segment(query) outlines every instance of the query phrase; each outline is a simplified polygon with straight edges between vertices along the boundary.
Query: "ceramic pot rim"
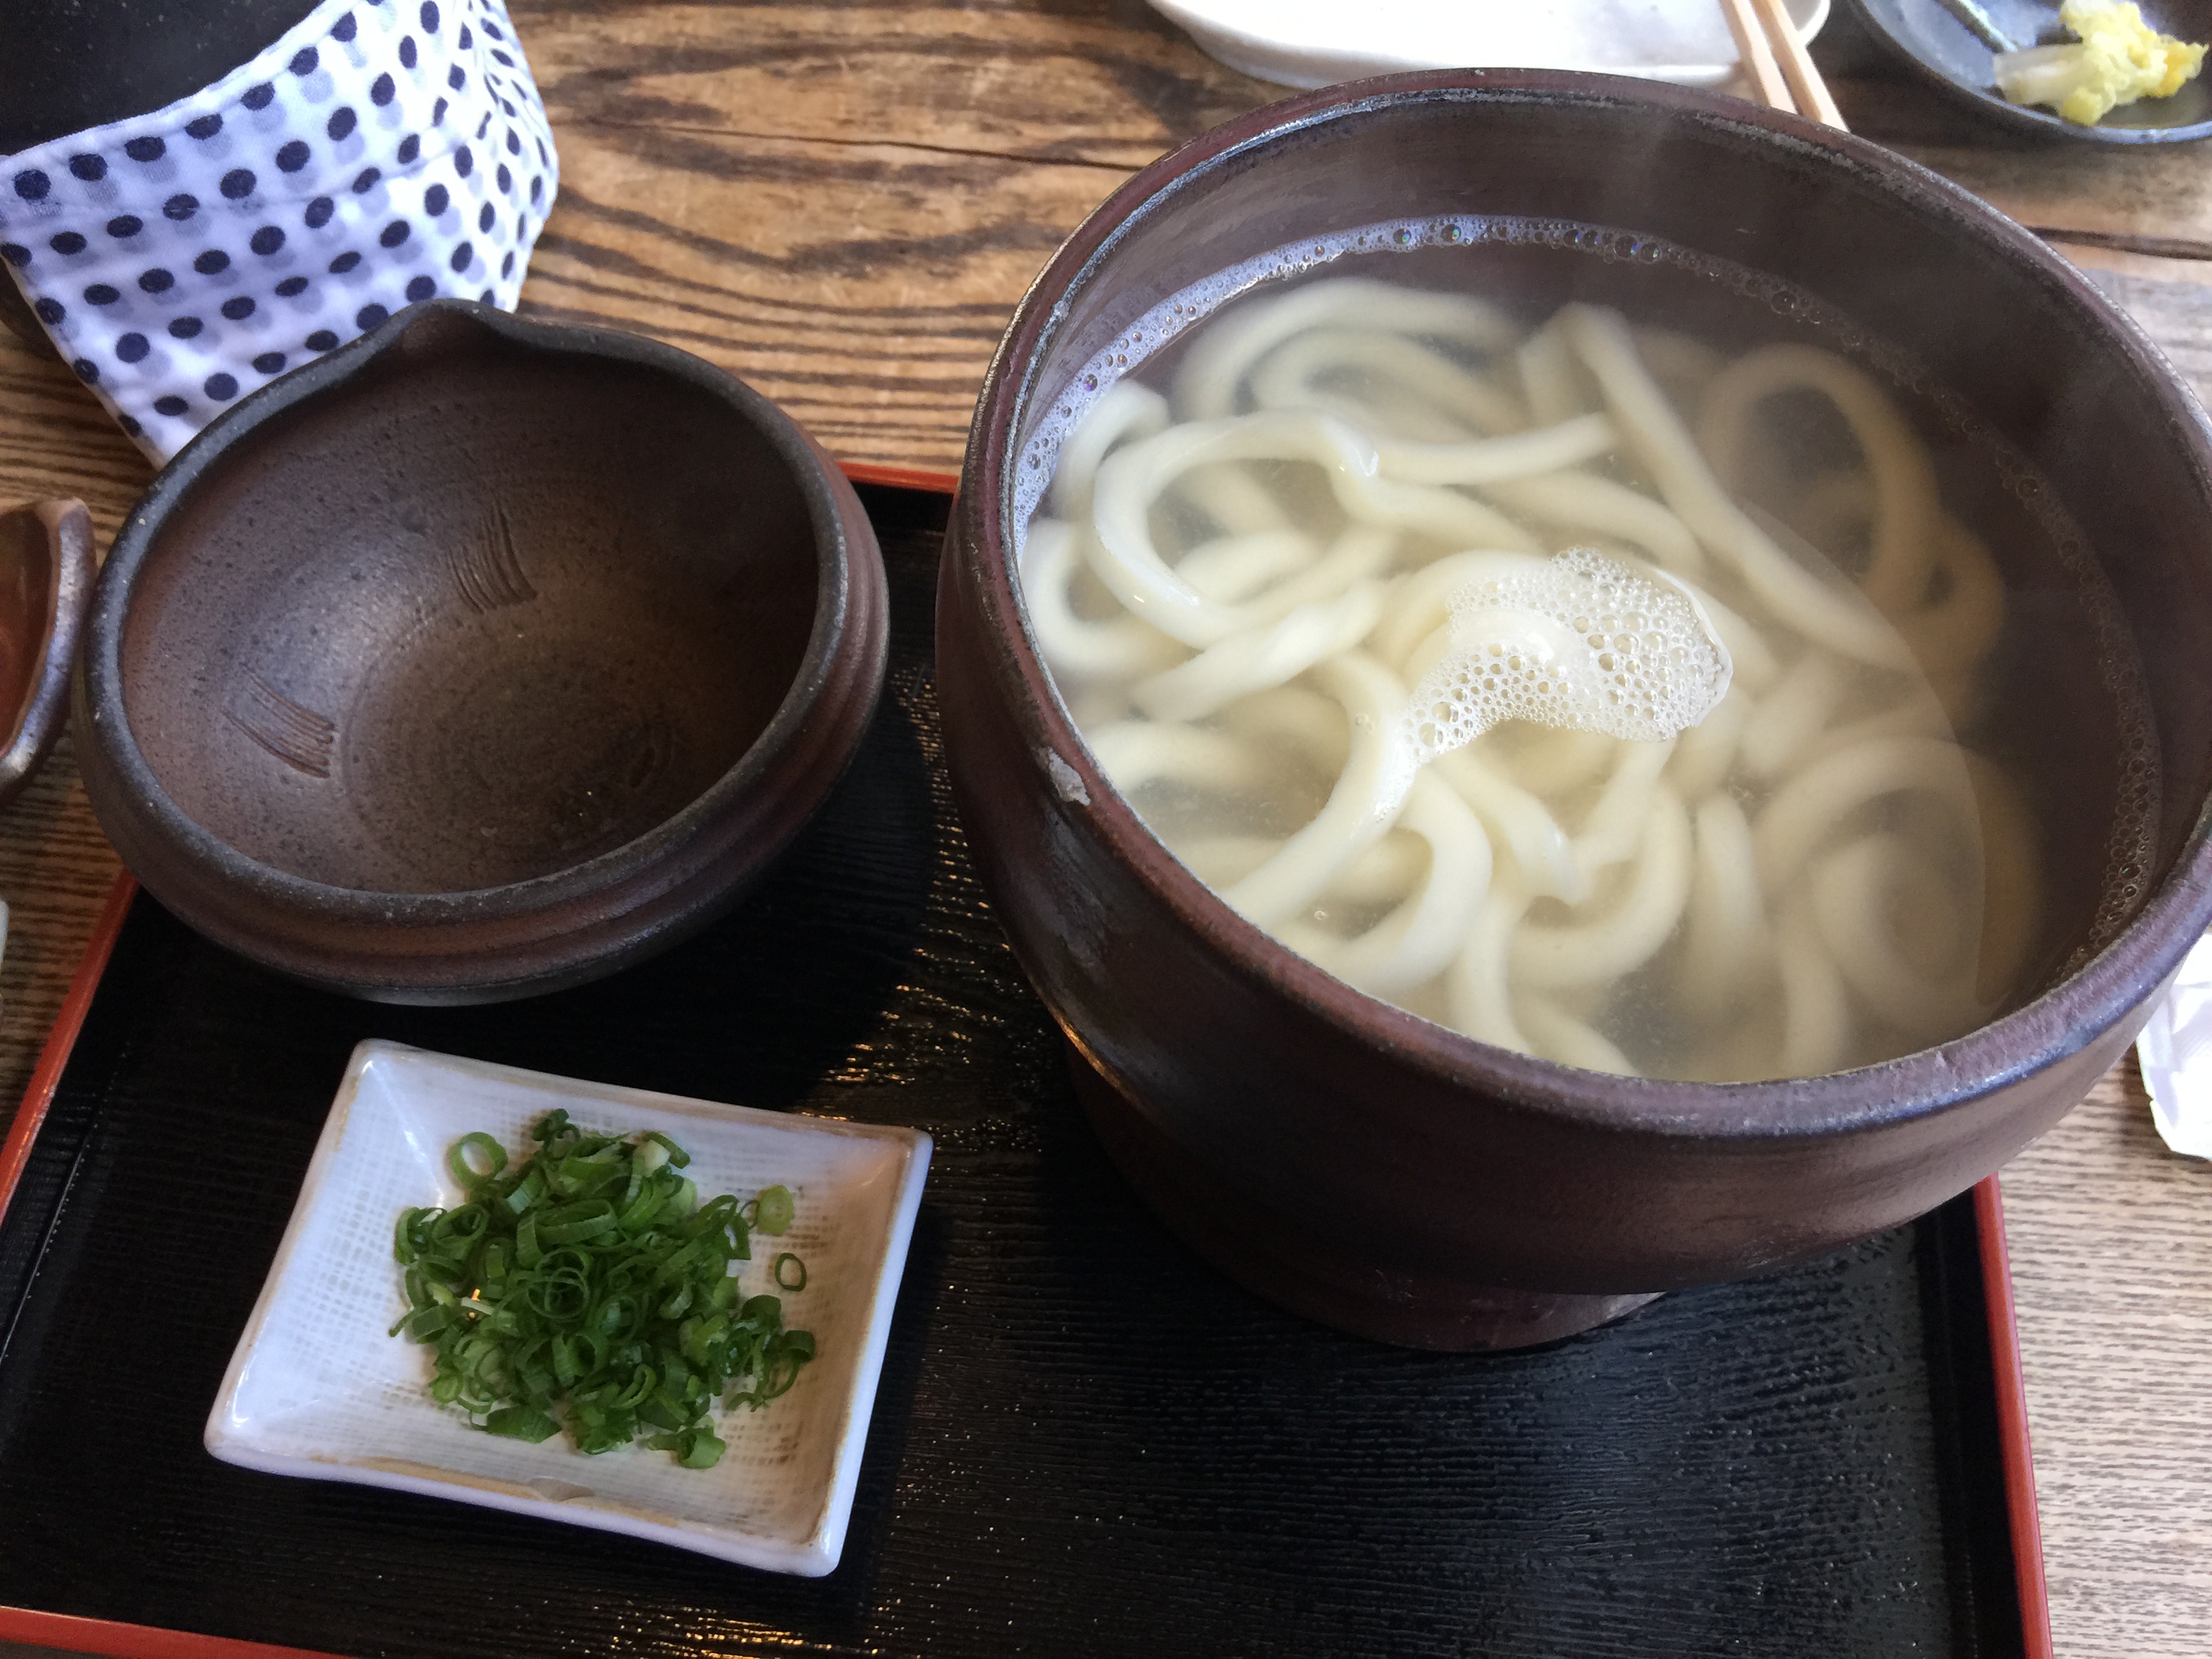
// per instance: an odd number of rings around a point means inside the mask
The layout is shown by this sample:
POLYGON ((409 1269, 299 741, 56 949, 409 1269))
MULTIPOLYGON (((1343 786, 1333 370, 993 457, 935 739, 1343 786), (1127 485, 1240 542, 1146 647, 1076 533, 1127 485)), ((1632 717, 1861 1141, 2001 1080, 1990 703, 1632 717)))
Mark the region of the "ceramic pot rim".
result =
POLYGON ((2212 918, 2212 799, 2202 804, 2172 866, 2136 914, 2091 960, 2024 1006, 1957 1039, 1874 1065, 1812 1078, 1719 1084, 1635 1079, 1589 1072, 1497 1048, 1368 996, 1282 945, 1219 900, 1150 832, 1097 767, 1036 657, 1008 558, 1015 435, 1036 386, 1037 366, 1073 292, 1096 277, 1122 236, 1159 204, 1220 166, 1317 126, 1415 102, 1659 106, 1682 122, 1726 132, 1870 185, 1900 208, 2032 271, 2097 325, 2172 430, 2193 450, 2199 489, 2212 523, 2212 424, 2136 322, 2027 231, 1938 174, 1856 137, 1737 100, 1621 77, 1539 70, 1449 70, 1378 77, 1291 97, 1224 124, 1137 173, 1074 231, 1024 296, 995 355, 970 434, 958 513, 994 654, 992 672, 1020 684, 1019 719, 1033 750, 1073 763, 1090 797, 1090 821, 1104 844, 1236 972, 1356 1039, 1389 1049, 1395 1062, 1548 1115, 1647 1133, 1788 1138, 1850 1133, 1930 1113, 1985 1094, 2071 1056, 2154 996, 2212 918))
POLYGON ((851 634, 851 544, 834 492, 835 463, 773 402, 719 367, 668 344, 618 329, 535 322, 470 301, 443 297, 410 307, 322 358, 259 389, 212 422, 156 476, 112 542, 87 628, 80 666, 99 744, 161 835, 191 863, 223 884, 246 887, 260 900, 345 923, 435 925, 517 920, 583 900, 656 866, 666 855, 702 836, 738 801, 766 783, 797 742, 851 634), (763 438, 805 499, 818 568, 811 629, 792 684, 769 723, 732 765, 686 805, 635 838, 572 866, 518 882, 452 891, 386 892, 331 884, 294 874, 241 854, 179 808, 131 737, 123 696, 120 645, 134 583, 168 518, 208 470, 235 451, 285 441, 284 417, 296 405, 342 389, 418 330, 458 327, 479 331, 508 349, 535 356, 611 361, 653 370, 708 393, 726 405, 763 438))

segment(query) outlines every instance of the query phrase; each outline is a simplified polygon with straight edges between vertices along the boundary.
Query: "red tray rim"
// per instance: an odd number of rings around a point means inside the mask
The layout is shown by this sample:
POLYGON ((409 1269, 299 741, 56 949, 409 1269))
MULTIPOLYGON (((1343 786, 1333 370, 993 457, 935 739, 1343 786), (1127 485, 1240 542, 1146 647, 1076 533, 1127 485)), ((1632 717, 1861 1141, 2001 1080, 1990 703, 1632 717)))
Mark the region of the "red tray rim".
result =
MULTIPOLYGON (((1999 1179, 1993 1174, 1973 1188, 1975 1213, 2002 1442, 2001 1455, 2026 1659, 2054 1659, 2031 1445, 1999 1179)), ((127 871, 118 875, 104 904, 5 1142, 0 1144, 0 1216, 4 1216, 128 915, 138 885, 127 871)), ((0 1639, 120 1659, 337 1659, 319 1651, 0 1605, 0 1639)), ((957 489, 957 475, 919 469, 841 463, 847 477, 855 483, 951 495, 957 489)))

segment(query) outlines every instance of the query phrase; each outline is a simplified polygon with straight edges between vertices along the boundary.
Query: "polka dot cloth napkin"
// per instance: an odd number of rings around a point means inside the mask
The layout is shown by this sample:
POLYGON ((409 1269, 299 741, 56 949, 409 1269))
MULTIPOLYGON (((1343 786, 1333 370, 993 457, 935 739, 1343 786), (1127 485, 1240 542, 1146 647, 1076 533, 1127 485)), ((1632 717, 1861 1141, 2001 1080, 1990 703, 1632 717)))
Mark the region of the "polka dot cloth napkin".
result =
POLYGON ((501 0, 327 0, 269 50, 213 86, 154 112, 57 140, 0 160, 0 253, 66 360, 150 458, 164 462, 226 406, 278 374, 371 329, 404 305, 442 293, 513 308, 530 252, 557 189, 557 162, 543 106, 501 0))

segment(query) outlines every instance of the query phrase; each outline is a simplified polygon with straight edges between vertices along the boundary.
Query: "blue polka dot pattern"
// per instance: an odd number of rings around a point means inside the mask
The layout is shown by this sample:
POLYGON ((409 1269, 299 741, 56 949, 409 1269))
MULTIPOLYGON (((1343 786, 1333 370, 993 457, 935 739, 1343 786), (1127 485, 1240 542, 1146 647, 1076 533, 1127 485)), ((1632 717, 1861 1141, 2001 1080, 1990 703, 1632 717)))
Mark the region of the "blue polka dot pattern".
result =
POLYGON ((283 39, 215 84, 156 112, 56 140, 0 161, 0 257, 68 363, 151 458, 164 461, 222 409, 257 386, 443 290, 512 307, 558 174, 542 106, 501 0, 324 0, 283 39))

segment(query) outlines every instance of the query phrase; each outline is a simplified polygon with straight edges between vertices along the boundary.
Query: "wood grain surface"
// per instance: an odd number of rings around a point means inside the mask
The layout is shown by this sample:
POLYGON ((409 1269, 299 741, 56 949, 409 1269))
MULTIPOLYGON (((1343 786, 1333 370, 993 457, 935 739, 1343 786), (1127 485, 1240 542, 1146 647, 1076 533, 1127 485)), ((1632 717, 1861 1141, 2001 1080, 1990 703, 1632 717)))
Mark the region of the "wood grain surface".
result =
POLYGON ((2111 1073, 2079 1107, 2002 1175, 2057 1650, 2063 1659, 2200 1659, 2212 1645, 2212 1164, 2171 1153, 2155 1134, 2132 1057, 2111 1073))
POLYGON ((882 464, 957 471, 976 388, 1013 302, 1061 240, 1132 170, 1220 120, 1282 93, 1213 64, 1142 5, 1074 2, 1042 6, 654 5, 585 9, 526 3, 514 9, 562 147, 562 196, 532 264, 524 310, 552 318, 611 319, 651 332, 722 364, 779 400, 839 454, 882 464))
MULTIPOLYGON (((780 400, 848 460, 945 469, 957 465, 974 396, 1001 328, 1024 286, 1062 237, 1131 170, 1216 121, 1279 94, 1208 61, 1137 0, 980 0, 969 4, 522 3, 513 7, 561 140, 564 183, 523 295, 526 312, 634 326, 720 362, 780 400)), ((2138 1079, 2124 1066, 2007 1172, 2005 1186, 2058 1652, 2070 1659, 2202 1659, 2212 1644, 2212 1166, 2170 1156, 2150 1133, 2138 1079)), ((2203 392, 2212 392, 2211 159, 2202 146, 2148 151, 2021 142, 1983 128, 1890 71, 1839 19, 1818 52, 1854 130, 1904 151, 2064 242, 2203 392)), ((19 1095, 118 863, 88 811, 66 743, 28 793, 0 815, 0 894, 14 908, 0 994, 0 1121, 19 1095)), ((58 494, 87 500, 103 548, 149 476, 144 463, 58 362, 0 333, 0 503, 58 494)))

